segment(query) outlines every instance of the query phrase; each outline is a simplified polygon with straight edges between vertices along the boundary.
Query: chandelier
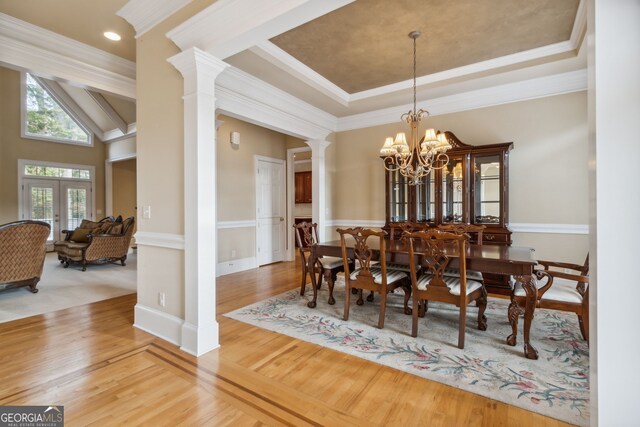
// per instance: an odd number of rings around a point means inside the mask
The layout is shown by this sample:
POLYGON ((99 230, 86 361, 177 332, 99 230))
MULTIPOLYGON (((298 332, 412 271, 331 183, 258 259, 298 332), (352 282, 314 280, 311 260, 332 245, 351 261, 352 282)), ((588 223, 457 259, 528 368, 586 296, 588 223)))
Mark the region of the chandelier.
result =
POLYGON ((422 33, 418 31, 413 31, 408 35, 413 41, 413 110, 401 115, 401 121, 406 122, 411 127, 410 140, 408 144, 404 131, 398 133, 395 138, 387 137, 380 153, 384 158, 384 168, 392 173, 398 171, 408 179, 409 185, 417 185, 423 177, 429 175, 432 169, 443 169, 449 161, 446 151, 452 148, 444 132, 437 132, 433 129, 427 129, 423 138, 419 141, 419 124, 422 119, 429 116, 428 111, 416 108, 416 40, 422 33))

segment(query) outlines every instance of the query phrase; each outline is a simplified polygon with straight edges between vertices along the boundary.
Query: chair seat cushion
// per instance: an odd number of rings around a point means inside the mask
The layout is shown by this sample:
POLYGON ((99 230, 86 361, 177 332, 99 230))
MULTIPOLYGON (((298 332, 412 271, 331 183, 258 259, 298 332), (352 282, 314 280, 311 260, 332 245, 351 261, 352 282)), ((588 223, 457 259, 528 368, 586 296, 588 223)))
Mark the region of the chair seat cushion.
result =
MULTIPOLYGON (((554 278, 552 286, 542 295, 541 300, 557 301, 581 304, 583 300, 582 297, 576 288, 576 282, 567 279, 559 278, 554 278)), ((513 295, 522 297, 526 296, 526 293, 519 282, 517 283, 513 295)), ((537 285, 539 289, 546 284, 545 281, 539 281, 537 285)))
MULTIPOLYGON (((452 295, 460 295, 460 291, 461 283, 459 277, 447 276, 443 276, 444 281, 452 295)), ((426 290, 433 275, 428 274, 424 274, 418 279, 417 284, 417 288, 420 290, 426 290)), ((466 284, 466 294, 468 295, 483 286, 482 283, 474 280, 467 279, 466 284)))
POLYGON ((332 269, 340 267, 343 267, 343 259, 339 257, 334 257, 326 256, 319 259, 322 265, 325 269, 332 269))
MULTIPOLYGON (((466 274, 467 280, 472 280, 480 282, 483 282, 483 276, 481 272, 470 270, 466 270, 466 274)), ((459 277, 460 274, 458 269, 445 269, 444 272, 444 276, 451 277, 459 277)))
POLYGON ((54 244, 54 251, 61 255, 65 257, 73 260, 78 261, 82 260, 83 254, 83 249, 87 248, 90 243, 86 243, 67 241, 56 241, 54 244))
MULTIPOLYGON (((386 279, 386 283, 389 284, 405 278, 407 278, 407 274, 404 272, 396 270, 387 270, 386 279)), ((370 271, 373 277, 376 284, 382 284, 382 271, 380 265, 374 265, 370 267, 370 271)), ((360 273, 361 269, 357 267, 350 275, 350 280, 355 280, 360 273)))

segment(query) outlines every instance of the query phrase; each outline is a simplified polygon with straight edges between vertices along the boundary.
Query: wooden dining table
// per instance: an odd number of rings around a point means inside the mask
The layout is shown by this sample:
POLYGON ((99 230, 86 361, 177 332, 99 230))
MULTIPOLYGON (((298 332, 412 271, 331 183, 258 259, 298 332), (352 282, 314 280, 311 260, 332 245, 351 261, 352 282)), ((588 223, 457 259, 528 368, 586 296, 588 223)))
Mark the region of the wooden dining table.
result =
MULTIPOLYGON (((537 288, 534 267, 538 262, 533 258, 534 249, 525 247, 467 244, 466 269, 476 271, 513 276, 516 282, 520 282, 526 294, 526 301, 524 313, 524 354, 527 359, 538 359, 538 353, 530 341, 530 331, 535 309, 537 297, 537 288)), ((335 240, 316 244, 311 247, 308 262, 309 271, 313 271, 318 259, 324 256, 342 257, 341 240, 335 240)), ((387 262, 401 263, 408 264, 408 242, 401 240, 385 240, 385 247, 387 255, 387 262)), ((510 319, 512 333, 506 340, 508 345, 515 346, 517 334, 517 319, 510 319)), ((315 308, 317 303, 317 285, 315 275, 311 274, 313 299, 306 305, 310 308, 315 308)), ((451 267, 456 268, 459 256, 457 248, 451 246, 446 255, 452 258, 451 267)), ((374 257, 379 258, 379 240, 373 238, 368 242, 370 248, 374 253, 374 257)), ((520 309, 512 302, 508 313, 509 317, 521 315, 520 309)), ((347 239, 348 258, 354 259, 353 248, 354 240, 347 239)), ((421 254, 421 242, 417 241, 414 244, 414 251, 418 258, 421 254)), ((332 289, 329 300, 333 300, 332 289)))

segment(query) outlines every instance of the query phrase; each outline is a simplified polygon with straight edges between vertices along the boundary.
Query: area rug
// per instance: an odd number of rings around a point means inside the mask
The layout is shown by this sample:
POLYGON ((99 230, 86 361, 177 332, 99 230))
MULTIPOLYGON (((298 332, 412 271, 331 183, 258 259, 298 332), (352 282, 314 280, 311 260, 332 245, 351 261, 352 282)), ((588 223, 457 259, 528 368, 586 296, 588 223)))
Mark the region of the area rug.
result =
POLYGON ((230 318, 375 362, 431 380, 442 383, 577 425, 589 425, 589 353, 587 343, 581 339, 576 315, 550 310, 536 310, 534 324, 531 331, 533 344, 539 351, 539 359, 534 361, 523 358, 522 319, 516 348, 506 345, 505 340, 511 330, 507 317, 508 300, 490 297, 486 313, 488 320, 488 331, 480 331, 476 329, 477 308, 468 307, 465 349, 457 349, 457 308, 443 304, 431 303, 426 317, 420 320, 417 338, 411 338, 411 316, 402 314, 402 294, 389 297, 384 330, 376 329, 379 310, 378 298, 372 303, 365 302, 364 306, 357 306, 353 297, 349 322, 342 321, 344 286, 339 281, 335 289, 336 305, 327 305, 327 289, 320 289, 317 307, 312 310, 305 305, 312 295, 311 290, 302 298, 296 289, 226 314, 230 318))
POLYGON ((65 269, 57 259, 57 254, 49 253, 46 257, 42 277, 37 286, 38 293, 32 294, 27 287, 4 290, 0 292, 0 322, 4 322, 55 311, 108 299, 136 292, 137 284, 136 278, 137 272, 137 255, 129 254, 124 268, 120 263, 115 264, 89 265, 86 271, 82 273, 80 265, 72 265, 65 269))

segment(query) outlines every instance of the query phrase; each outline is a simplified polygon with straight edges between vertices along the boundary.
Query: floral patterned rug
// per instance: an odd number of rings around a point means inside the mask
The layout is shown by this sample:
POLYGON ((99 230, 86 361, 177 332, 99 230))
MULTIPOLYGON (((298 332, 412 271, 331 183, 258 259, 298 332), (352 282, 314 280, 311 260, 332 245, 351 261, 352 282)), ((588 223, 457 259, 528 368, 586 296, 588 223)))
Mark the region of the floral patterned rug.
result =
POLYGON ((537 310, 532 329, 532 340, 540 355, 537 362, 523 358, 522 323, 521 318, 517 347, 511 347, 504 343, 511 330, 507 317, 508 300, 490 298, 486 313, 488 320, 488 331, 476 330, 477 308, 468 307, 465 349, 457 349, 457 307, 431 302, 426 317, 419 320, 418 338, 411 338, 411 316, 402 314, 402 294, 389 296, 384 330, 376 329, 379 310, 379 297, 372 303, 357 306, 353 297, 349 322, 342 321, 344 288, 342 283, 336 283, 336 305, 327 305, 328 294, 325 285, 319 292, 317 308, 311 309, 305 305, 313 293, 309 289, 304 297, 300 297, 299 291, 293 290, 226 314, 230 318, 352 355, 497 400, 573 424, 589 425, 589 350, 586 341, 582 340, 576 316, 570 313, 547 310, 537 310))

